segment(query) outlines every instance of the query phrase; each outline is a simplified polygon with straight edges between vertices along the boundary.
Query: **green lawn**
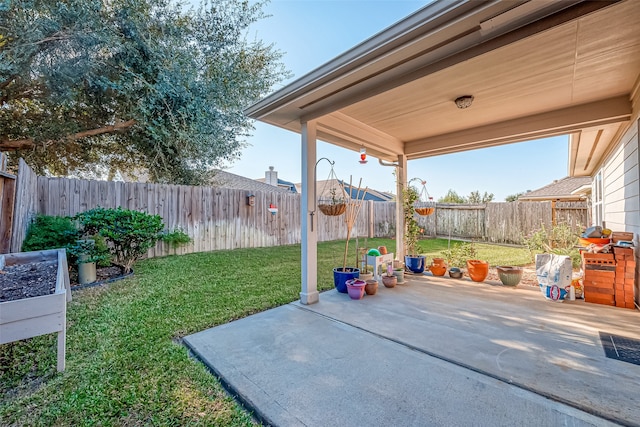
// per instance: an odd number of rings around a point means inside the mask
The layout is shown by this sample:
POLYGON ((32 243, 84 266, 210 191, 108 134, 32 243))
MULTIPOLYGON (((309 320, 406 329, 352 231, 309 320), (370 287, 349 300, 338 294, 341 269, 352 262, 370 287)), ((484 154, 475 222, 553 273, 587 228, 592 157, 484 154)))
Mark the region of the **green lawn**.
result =
MULTIPOLYGON (((67 370, 60 374, 55 371, 56 334, 0 346, 0 425, 102 425, 106 426, 137 425, 252 425, 251 417, 228 397, 217 380, 200 364, 190 358, 179 340, 183 336, 296 300, 300 289, 300 245, 281 247, 212 252, 145 260, 135 264, 135 277, 106 286, 76 291, 68 308, 67 370)), ((327 242, 318 245, 319 290, 333 289, 332 268, 341 265, 344 242, 327 242)), ((476 244, 480 257, 496 264, 522 265, 531 262, 527 250, 476 244)), ((447 240, 423 240, 426 255, 432 257, 447 247, 447 240)), ((368 239, 367 247, 386 245, 392 253, 396 243, 388 239, 368 239)), ((351 251, 350 260, 355 260, 355 252, 351 251)))

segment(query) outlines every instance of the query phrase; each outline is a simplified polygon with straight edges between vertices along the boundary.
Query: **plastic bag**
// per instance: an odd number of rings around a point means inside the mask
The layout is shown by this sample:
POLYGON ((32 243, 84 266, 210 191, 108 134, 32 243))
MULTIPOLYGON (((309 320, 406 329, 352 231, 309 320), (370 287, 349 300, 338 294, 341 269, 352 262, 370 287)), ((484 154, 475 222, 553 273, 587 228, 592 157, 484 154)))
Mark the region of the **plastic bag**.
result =
POLYGON ((569 256, 550 254, 536 254, 536 273, 541 292, 546 299, 553 301, 563 301, 567 295, 567 290, 571 286, 572 276, 572 262, 569 256))

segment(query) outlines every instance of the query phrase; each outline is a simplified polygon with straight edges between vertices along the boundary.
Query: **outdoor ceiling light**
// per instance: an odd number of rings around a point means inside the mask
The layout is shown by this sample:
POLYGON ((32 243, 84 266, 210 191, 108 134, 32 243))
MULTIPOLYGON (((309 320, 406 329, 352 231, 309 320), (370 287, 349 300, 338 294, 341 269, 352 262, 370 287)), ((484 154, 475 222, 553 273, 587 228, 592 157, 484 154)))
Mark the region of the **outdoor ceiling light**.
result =
POLYGON ((364 147, 363 146, 360 150, 360 159, 359 163, 364 164, 365 164, 369 161, 366 160, 367 153, 366 155, 366 148, 364 147))
POLYGON ((455 101, 454 101, 457 107, 461 109, 465 109, 471 106, 472 103, 474 99, 475 98, 471 95, 466 95, 456 98, 455 101))

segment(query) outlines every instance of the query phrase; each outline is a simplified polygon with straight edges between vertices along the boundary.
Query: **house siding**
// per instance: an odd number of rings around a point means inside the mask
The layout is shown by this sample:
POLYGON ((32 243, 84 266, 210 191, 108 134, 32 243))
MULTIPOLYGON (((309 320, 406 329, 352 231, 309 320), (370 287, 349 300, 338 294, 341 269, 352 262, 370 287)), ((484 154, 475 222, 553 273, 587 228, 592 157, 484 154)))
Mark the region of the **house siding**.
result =
POLYGON ((601 168, 603 184, 603 203, 604 209, 603 216, 606 227, 614 231, 625 231, 634 233, 634 239, 636 260, 635 281, 635 303, 640 306, 640 191, 640 140, 639 131, 640 116, 636 107, 633 119, 628 129, 624 133, 610 155, 605 158, 601 168))
POLYGON ((606 227, 615 231, 627 231, 636 233, 636 243, 640 227, 640 199, 638 121, 636 116, 631 125, 625 133, 616 147, 603 163, 602 170, 603 181, 604 219, 606 227))

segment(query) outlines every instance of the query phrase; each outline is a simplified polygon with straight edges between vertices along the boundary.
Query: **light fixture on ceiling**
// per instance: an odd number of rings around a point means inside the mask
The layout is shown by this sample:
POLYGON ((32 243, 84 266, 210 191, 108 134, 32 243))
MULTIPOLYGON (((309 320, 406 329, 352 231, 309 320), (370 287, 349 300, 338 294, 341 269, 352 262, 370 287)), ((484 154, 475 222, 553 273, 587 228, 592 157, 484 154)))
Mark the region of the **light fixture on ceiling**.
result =
POLYGON ((475 98, 471 95, 466 95, 456 98, 455 101, 454 101, 457 107, 461 109, 465 109, 471 106, 472 103, 474 99, 475 98))
POLYGON ((368 161, 366 159, 367 156, 365 147, 361 147, 360 152, 360 159, 359 163, 364 164, 366 164, 368 161))

